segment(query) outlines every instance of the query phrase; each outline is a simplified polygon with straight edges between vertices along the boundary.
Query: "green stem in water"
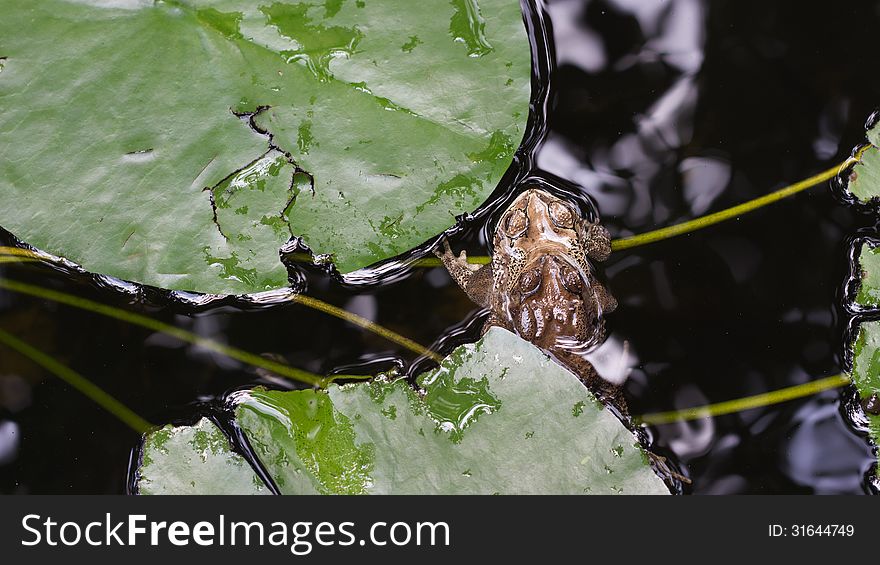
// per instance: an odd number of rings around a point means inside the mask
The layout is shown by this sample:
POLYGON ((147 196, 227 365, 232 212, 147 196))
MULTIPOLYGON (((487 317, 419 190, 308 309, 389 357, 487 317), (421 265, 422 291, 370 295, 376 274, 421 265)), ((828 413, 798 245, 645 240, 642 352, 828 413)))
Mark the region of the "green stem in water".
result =
MULTIPOLYGON (((32 251, 25 249, 7 246, 0 246, 0 254, 19 258, 18 261, 25 261, 30 260, 37 261, 41 260, 40 255, 32 251)), ((2 261, 5 262, 15 262, 14 260, 12 261, 2 261)), ((2 259, 9 259, 9 257, 5 257, 2 259)))
MULTIPOLYGON (((438 258, 434 257, 426 257, 413 262, 411 266, 418 268, 427 268, 442 267, 443 265, 442 261, 438 258)), ((471 264, 478 264, 483 265, 491 263, 491 257, 487 256, 467 256, 467 262, 471 264)))
MULTIPOLYGON (((0 278, 0 288, 28 294, 55 301, 139 325, 218 352, 237 360, 275 372, 283 376, 323 388, 334 380, 364 378, 359 375, 334 375, 332 379, 290 367, 214 341, 141 315, 63 293, 15 281, 0 278)), ((364 328, 408 349, 438 362, 442 360, 440 356, 416 342, 371 321, 317 299, 303 295, 293 295, 292 301, 328 314, 364 328)), ((41 260, 26 250, 0 247, 0 253, 13 253, 17 256, 0 256, 0 263, 36 262, 41 260)))
POLYGON ((827 390, 847 385, 852 382, 849 376, 842 374, 769 392, 734 400, 708 405, 679 410, 647 414, 634 417, 635 421, 639 423, 659 425, 723 415, 750 409, 768 406, 811 395, 827 390))
POLYGON ((612 251, 617 251, 639 246, 689 233, 753 211, 793 195, 827 181, 838 175, 842 169, 852 163, 852 158, 847 161, 803 180, 766 195, 724 210, 703 216, 689 221, 644 233, 612 241, 612 251))
POLYGON ((175 338, 218 353, 256 367, 262 368, 287 378, 319 387, 325 383, 325 378, 318 375, 267 359, 258 355, 202 337, 190 332, 142 315, 58 291, 0 277, 0 288, 49 300, 92 312, 133 324, 171 336, 175 338))
POLYGON ((141 434, 148 432, 154 426, 87 379, 50 356, 42 352, 4 331, 0 329, 0 342, 43 367, 60 378, 134 430, 141 434))
POLYGON ((362 317, 317 299, 300 294, 295 294, 291 299, 292 301, 352 323, 419 354, 438 362, 442 361, 442 357, 414 341, 362 317))

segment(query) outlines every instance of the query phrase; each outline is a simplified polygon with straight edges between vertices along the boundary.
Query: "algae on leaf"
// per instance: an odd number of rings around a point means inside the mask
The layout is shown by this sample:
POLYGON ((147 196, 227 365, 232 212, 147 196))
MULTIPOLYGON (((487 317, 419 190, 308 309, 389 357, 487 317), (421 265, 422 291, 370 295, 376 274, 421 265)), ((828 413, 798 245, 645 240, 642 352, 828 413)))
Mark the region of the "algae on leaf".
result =
POLYGON ((592 396, 579 380, 532 345, 501 328, 491 328, 479 343, 460 346, 439 367, 419 378, 421 390, 416 391, 403 379, 392 380, 379 376, 371 382, 329 387, 326 391, 277 392, 258 389, 233 396, 237 422, 256 454, 283 494, 295 494, 553 494, 669 494, 668 489, 651 468, 634 435, 592 396))
POLYGON ((5 151, 0 167, 0 225, 33 246, 74 261, 90 271, 165 288, 221 294, 248 293, 286 286, 288 277, 277 250, 294 234, 319 254, 331 254, 341 272, 349 272, 413 248, 453 225, 455 216, 480 206, 510 164, 525 129, 530 91, 530 52, 518 0, 429 0, 402 4, 397 0, 305 2, 296 1, 184 0, 113 2, 46 0, 32 2, 8 2, 1 19, 0 142, 5 151))
POLYGON ((325 392, 308 390, 284 393, 257 389, 239 398, 236 412, 238 424, 246 433, 253 448, 272 476, 282 493, 309 494, 364 494, 371 485, 370 475, 373 465, 375 447, 371 444, 356 444, 354 430, 350 419, 336 410, 329 396, 325 392))
POLYGON ((262 481, 253 471, 245 459, 230 449, 229 442, 220 430, 206 418, 202 419, 192 427, 177 427, 167 426, 148 434, 143 447, 137 489, 140 494, 271 494, 262 481))

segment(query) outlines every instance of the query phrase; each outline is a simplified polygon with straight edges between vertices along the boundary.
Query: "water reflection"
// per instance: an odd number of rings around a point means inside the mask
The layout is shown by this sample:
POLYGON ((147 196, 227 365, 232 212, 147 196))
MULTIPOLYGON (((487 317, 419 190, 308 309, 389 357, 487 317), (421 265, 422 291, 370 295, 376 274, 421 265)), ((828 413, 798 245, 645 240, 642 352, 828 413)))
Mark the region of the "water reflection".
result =
POLYGON ((12 421, 0 421, 0 465, 8 464, 13 461, 16 457, 20 441, 20 431, 18 425, 12 421))
POLYGON ((578 132, 556 127, 539 151, 537 161, 541 168, 581 185, 590 192, 605 216, 624 217, 629 225, 664 224, 670 220, 672 211, 655 195, 652 186, 657 175, 675 165, 675 152, 690 140, 693 133, 693 116, 700 92, 695 77, 703 62, 705 7, 695 0, 677 0, 673 2, 644 2, 621 0, 610 2, 564 0, 550 3, 549 11, 554 24, 554 36, 561 86, 555 100, 562 116, 577 112, 578 107, 613 112, 622 103, 608 98, 615 89, 621 100, 628 101, 630 89, 637 88, 634 78, 645 79, 643 87, 651 96, 617 125, 617 131, 594 133, 585 128, 593 125, 584 112, 573 118, 586 126, 578 132), (578 102, 566 94, 565 87, 569 81, 576 85, 578 102), (632 36, 632 43, 624 48, 621 36, 632 36), (590 83, 606 88, 590 88, 590 83))
POLYGON ((850 462, 861 458, 864 451, 864 444, 861 438, 853 435, 840 416, 840 402, 836 394, 822 394, 805 403, 795 412, 789 425, 790 431, 779 452, 781 470, 797 483, 810 488, 817 494, 838 494, 858 492, 863 489, 863 475, 871 464, 865 460, 860 473, 854 473, 850 462))

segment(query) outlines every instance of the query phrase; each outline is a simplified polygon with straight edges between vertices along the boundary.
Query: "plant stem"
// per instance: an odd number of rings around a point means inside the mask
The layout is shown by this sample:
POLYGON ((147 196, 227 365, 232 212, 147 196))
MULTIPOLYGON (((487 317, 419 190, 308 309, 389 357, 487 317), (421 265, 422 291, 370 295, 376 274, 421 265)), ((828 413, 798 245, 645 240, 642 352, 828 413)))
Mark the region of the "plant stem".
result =
POLYGON ((696 231, 755 210, 793 195, 827 181, 839 174, 841 170, 852 161, 848 160, 841 164, 830 168, 815 175, 766 195, 726 209, 681 223, 644 233, 612 241, 612 251, 618 251, 651 243, 696 231))
POLYGON ((326 380, 321 376, 285 365, 231 346, 226 345, 142 315, 58 291, 0 277, 0 288, 60 303, 99 314, 133 324, 171 336, 175 338, 218 353, 250 365, 262 368, 288 378, 315 386, 321 386, 326 380))
MULTIPOLYGON (((140 325, 219 352, 252 365, 258 366, 297 380, 322 387, 328 382, 326 378, 270 361, 264 358, 198 336, 186 331, 143 316, 55 291, 0 278, 0 287, 56 301, 140 325), (286 367, 285 372, 279 371, 277 367, 286 367)), ((297 293, 291 300, 359 326, 417 353, 438 362, 442 360, 440 356, 414 341, 371 321, 317 299, 297 293)), ((40 256, 26 249, 0 246, 0 263, 15 262, 30 262, 43 260, 40 256)), ((335 379, 346 378, 359 378, 354 375, 336 375, 335 379)))
POLYGON ((155 427, 92 382, 47 354, 42 352, 4 331, 0 329, 0 342, 48 370, 103 408, 135 431, 142 434, 155 427))
POLYGON ((810 382, 756 395, 720 403, 672 411, 647 414, 633 418, 638 422, 646 424, 665 424, 723 415, 745 410, 767 406, 815 394, 827 390, 844 386, 851 383, 850 377, 844 374, 840 374, 810 382))
POLYGON ((412 351, 438 362, 442 361, 442 357, 414 341, 362 317, 317 299, 300 294, 296 294, 290 299, 295 302, 344 320, 368 330, 388 340, 398 344, 412 351))

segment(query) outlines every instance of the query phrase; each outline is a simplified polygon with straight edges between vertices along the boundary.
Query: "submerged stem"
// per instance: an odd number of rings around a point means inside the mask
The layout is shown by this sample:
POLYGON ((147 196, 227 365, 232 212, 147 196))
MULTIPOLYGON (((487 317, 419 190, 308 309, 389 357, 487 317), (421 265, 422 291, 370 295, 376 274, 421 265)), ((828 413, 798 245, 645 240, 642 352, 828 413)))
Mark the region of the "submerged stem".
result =
POLYGON ((721 222, 755 210, 793 195, 827 181, 838 175, 842 169, 852 162, 852 158, 844 162, 803 180, 763 196, 732 207, 678 224, 632 236, 618 239, 612 241, 612 251, 617 251, 647 244, 692 232, 721 222))
POLYGON ((30 250, 26 249, 8 246, 0 246, 0 254, 5 255, 23 258, 29 258, 35 260, 40 260, 41 258, 39 254, 30 250))
MULTIPOLYGON (((421 259, 417 260, 412 263, 412 266, 418 268, 425 268, 442 267, 443 265, 442 261, 438 258, 434 257, 426 257, 421 259)), ((470 264, 478 264, 483 265, 491 263, 491 257, 487 256, 467 256, 467 262, 470 264)))
POLYGON ((268 370, 279 375, 315 386, 322 386, 326 379, 321 376, 264 358, 258 355, 202 337, 188 331, 139 314, 65 293, 13 280, 0 277, 0 288, 60 303, 99 314, 133 324, 168 335, 180 340, 221 354, 250 365, 268 370))
POLYGON ((388 340, 398 344, 412 351, 438 362, 442 361, 442 357, 414 341, 362 317, 317 299, 300 294, 296 294, 290 299, 295 302, 344 320, 368 330, 388 340))
MULTIPOLYGON (((284 376, 323 388, 329 382, 327 378, 287 366, 214 341, 152 319, 147 317, 71 295, 16 281, 0 278, 0 288, 24 293, 59 302, 146 327, 221 353, 230 357, 274 372, 284 376)), ((440 362, 442 357, 414 341, 369 320, 315 298, 298 294, 293 296, 292 301, 352 323, 428 358, 440 362)), ((0 247, 0 263, 40 261, 40 256, 28 250, 11 247, 0 247)), ((335 379, 346 378, 356 379, 358 375, 336 375, 335 379)))
POLYGON ((22 341, 10 334, 0 329, 0 342, 48 370, 103 408, 135 431, 142 434, 147 432, 154 426, 96 385, 81 375, 47 354, 22 341))
POLYGON ((842 374, 814 381, 748 397, 714 404, 673 411, 647 414, 633 418, 638 422, 646 424, 665 424, 723 415, 755 408, 763 407, 815 394, 827 390, 844 386, 852 382, 849 376, 842 374))

